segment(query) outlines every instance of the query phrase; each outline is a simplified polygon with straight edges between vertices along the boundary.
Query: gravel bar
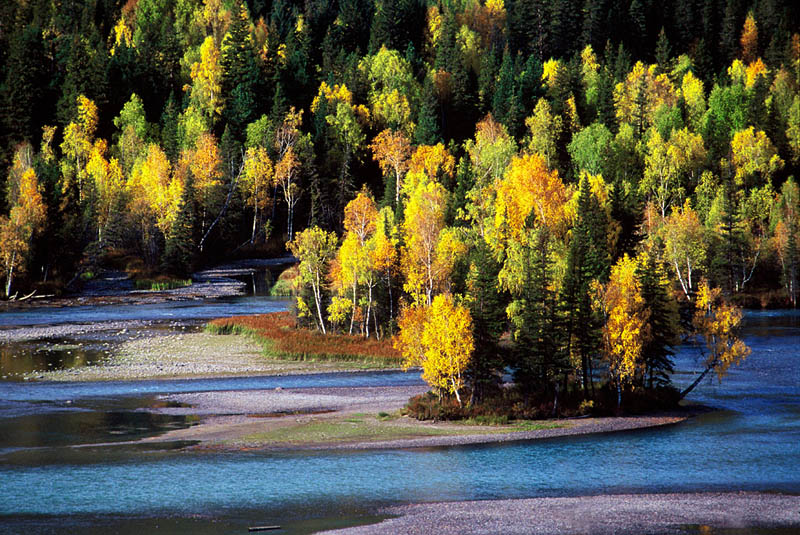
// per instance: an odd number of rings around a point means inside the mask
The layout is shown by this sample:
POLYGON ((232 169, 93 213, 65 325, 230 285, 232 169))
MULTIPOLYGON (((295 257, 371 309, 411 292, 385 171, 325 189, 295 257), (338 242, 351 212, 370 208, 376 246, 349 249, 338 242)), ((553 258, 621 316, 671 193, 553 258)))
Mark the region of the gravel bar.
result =
POLYGON ((324 532, 328 534, 345 535, 423 534, 452 535, 504 534, 509 535, 549 534, 554 535, 589 534, 597 535, 714 533, 701 530, 700 525, 718 529, 739 529, 746 533, 753 528, 783 528, 800 534, 800 496, 745 492, 729 493, 709 493, 609 495, 577 497, 431 503, 392 507, 377 512, 392 517, 377 524, 324 532))

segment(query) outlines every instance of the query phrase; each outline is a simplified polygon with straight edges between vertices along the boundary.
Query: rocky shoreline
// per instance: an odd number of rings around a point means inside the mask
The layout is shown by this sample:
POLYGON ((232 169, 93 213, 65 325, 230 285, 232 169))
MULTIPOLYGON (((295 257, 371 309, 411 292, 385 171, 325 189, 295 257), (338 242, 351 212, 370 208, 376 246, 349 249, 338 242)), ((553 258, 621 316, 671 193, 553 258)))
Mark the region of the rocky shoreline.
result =
POLYGON ((567 535, 590 533, 596 535, 718 533, 718 529, 731 529, 738 533, 770 533, 781 534, 798 533, 800 529, 800 496, 747 492, 689 493, 612 495, 431 503, 389 507, 375 513, 392 517, 376 524, 324 532, 330 535, 387 535, 401 533, 408 535, 436 533, 440 535, 470 535, 502 533, 506 535, 530 535, 534 534, 567 535))

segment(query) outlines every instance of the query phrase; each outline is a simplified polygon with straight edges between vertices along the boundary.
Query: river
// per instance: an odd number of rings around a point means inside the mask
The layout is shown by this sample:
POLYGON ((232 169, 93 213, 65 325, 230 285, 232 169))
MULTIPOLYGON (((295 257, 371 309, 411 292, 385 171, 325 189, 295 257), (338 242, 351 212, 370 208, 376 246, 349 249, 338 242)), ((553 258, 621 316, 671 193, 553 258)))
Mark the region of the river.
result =
MULTIPOLYGON (((190 420, 137 411, 159 393, 258 388, 414 384, 420 380, 415 374, 389 372, 236 379, 94 383, 44 383, 0 382, 0 533, 108 533, 242 533, 250 525, 281 524, 285 533, 301 533, 376 520, 370 513, 378 506, 429 501, 679 491, 743 490, 800 493, 800 314, 796 311, 747 312, 743 337, 754 351, 744 364, 731 371, 722 384, 706 379, 691 395, 691 400, 721 409, 667 428, 602 435, 480 446, 359 452, 201 453, 178 451, 179 443, 156 449, 129 446, 79 448, 75 445, 126 440, 192 424, 190 420)), ((697 368, 695 349, 682 346, 676 357, 676 384, 686 385, 697 368)), ((248 301, 209 304, 211 316, 247 313, 248 301)), ((195 319, 209 317, 200 302, 186 316, 195 319)), ((85 310, 82 317, 92 317, 103 310, 85 310)), ((142 313, 136 319, 153 319, 142 313)))

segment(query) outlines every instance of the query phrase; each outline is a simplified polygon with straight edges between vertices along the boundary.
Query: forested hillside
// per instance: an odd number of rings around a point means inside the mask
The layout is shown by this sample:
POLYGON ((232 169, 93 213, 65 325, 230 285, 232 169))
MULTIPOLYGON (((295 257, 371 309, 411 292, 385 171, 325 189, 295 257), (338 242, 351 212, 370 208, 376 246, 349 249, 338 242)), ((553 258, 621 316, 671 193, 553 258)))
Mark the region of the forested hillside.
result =
MULTIPOLYGON (((754 285, 785 286, 796 299, 796 183, 788 181, 800 158, 799 9, 795 2, 683 1, 672 4, 643 0, 425 2, 421 0, 263 1, 136 0, 44 1, 4 2, 0 20, 3 137, 2 271, 12 292, 18 282, 25 290, 44 280, 66 281, 110 250, 134 251, 150 266, 181 272, 240 247, 292 238, 293 230, 315 225, 342 233, 344 208, 362 186, 401 217, 405 174, 410 170, 427 173, 437 157, 437 181, 446 196, 444 222, 449 227, 476 226, 483 236, 485 219, 496 215, 494 184, 523 166, 544 166, 563 182, 562 196, 575 196, 585 175, 605 220, 602 229, 588 222, 593 244, 604 241, 611 259, 633 251, 643 239, 658 242, 658 259, 676 267, 674 275, 687 292, 701 274, 732 293, 754 285)), ((560 233, 565 248, 574 216, 560 233)))
POLYGON ((440 393, 458 394, 467 379, 474 399, 496 386, 499 372, 509 365, 525 398, 534 392, 558 405, 559 391, 577 391, 592 399, 599 368, 620 397, 623 389, 654 388, 669 382, 671 347, 685 328, 707 341, 705 370, 722 374, 749 352, 734 335, 742 315, 724 301, 756 291, 783 305, 797 305, 800 190, 794 177, 800 161, 800 9, 795 2, 604 0, 566 1, 282 0, 160 0, 16 1, 0 6, 3 179, 0 243, 5 294, 55 289, 121 259, 142 272, 184 274, 202 264, 236 255, 280 253, 287 246, 299 259, 297 318, 322 332, 343 331, 368 337, 398 333, 395 345, 440 393))

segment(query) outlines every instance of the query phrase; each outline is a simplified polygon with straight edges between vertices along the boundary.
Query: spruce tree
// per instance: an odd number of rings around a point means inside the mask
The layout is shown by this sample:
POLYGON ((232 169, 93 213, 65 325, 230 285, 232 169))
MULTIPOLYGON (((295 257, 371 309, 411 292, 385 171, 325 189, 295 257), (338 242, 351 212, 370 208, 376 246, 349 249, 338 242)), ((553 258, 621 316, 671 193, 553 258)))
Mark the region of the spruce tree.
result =
POLYGON ((223 73, 221 86, 225 101, 225 105, 223 113, 229 124, 233 129, 233 135, 239 140, 243 139, 245 126, 257 113, 257 86, 259 78, 259 72, 249 28, 249 17, 245 6, 239 1, 234 6, 230 27, 223 41, 221 62, 223 73))
POLYGON ((514 93, 514 65, 510 54, 507 50, 504 52, 501 65, 494 89, 494 93, 492 101, 492 114, 497 121, 506 124, 507 118, 512 96, 514 93))
POLYGON ((567 260, 567 269, 560 299, 564 315, 564 326, 569 354, 574 356, 581 364, 581 382, 585 399, 593 396, 593 379, 594 360, 600 348, 600 319, 592 306, 591 298, 593 281, 603 282, 607 279, 610 267, 610 259, 607 248, 607 221, 585 175, 580 182, 580 191, 578 201, 578 216, 569 246, 567 260))
POLYGON ((662 27, 659 33, 655 51, 655 58, 661 73, 671 73, 671 64, 672 52, 670 44, 663 27, 662 27))
POLYGON ((560 384, 569 369, 569 365, 563 345, 564 334, 560 328, 559 316, 557 306, 557 297, 553 288, 553 265, 551 235, 545 226, 528 231, 528 243, 522 253, 524 284, 515 304, 518 311, 518 317, 512 365, 514 372, 514 381, 530 402, 532 394, 542 395, 546 399, 554 399, 554 413, 557 407, 560 384))
POLYGON ((467 293, 470 312, 473 320, 473 334, 475 347, 472 360, 467 371, 468 380, 471 385, 472 391, 470 403, 478 402, 499 386, 504 363, 499 346, 500 337, 506 329, 506 296, 499 291, 497 281, 501 266, 484 240, 477 238, 475 247, 470 251, 470 267, 467 279, 467 293))
POLYGON ((644 255, 637 267, 637 278, 640 284, 641 293, 649 312, 648 323, 651 336, 642 349, 642 357, 645 365, 644 386, 650 389, 667 386, 671 383, 670 376, 674 370, 672 358, 674 354, 673 348, 677 342, 680 331, 677 304, 675 300, 670 298, 670 283, 663 266, 652 255, 644 255))
POLYGON ((193 182, 190 175, 184 187, 184 191, 181 197, 178 214, 171 227, 166 239, 164 253, 162 259, 162 269, 169 273, 179 276, 185 276, 191 274, 195 260, 195 249, 193 237, 195 220, 193 200, 194 196, 193 182))

